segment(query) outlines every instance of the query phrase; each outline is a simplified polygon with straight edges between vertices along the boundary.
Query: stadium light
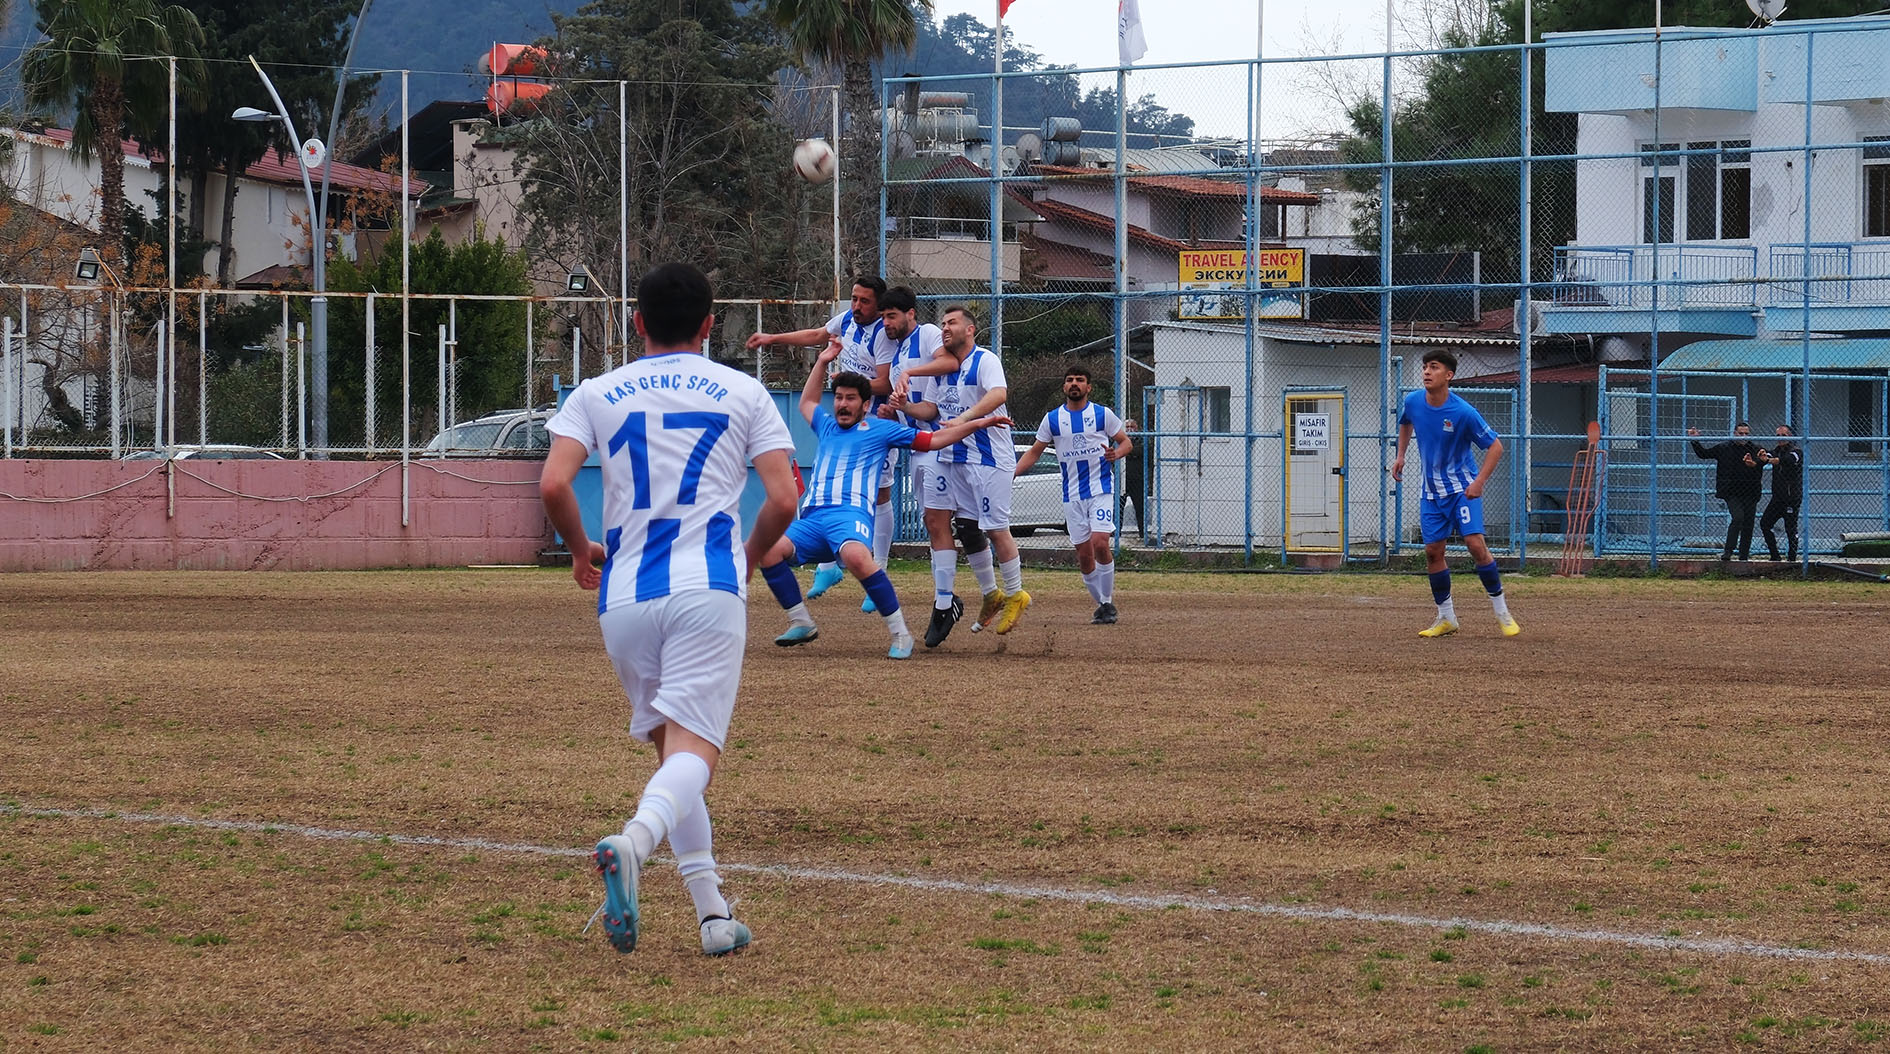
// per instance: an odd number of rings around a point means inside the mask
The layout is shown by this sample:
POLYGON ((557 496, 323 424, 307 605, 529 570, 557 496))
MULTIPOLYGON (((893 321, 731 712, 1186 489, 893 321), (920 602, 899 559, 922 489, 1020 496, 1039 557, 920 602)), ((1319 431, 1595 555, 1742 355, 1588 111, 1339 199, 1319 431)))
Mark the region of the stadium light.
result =
POLYGON ((104 264, 97 249, 92 247, 86 247, 81 250, 75 267, 75 277, 80 281, 96 284, 100 276, 104 264))
POLYGON ((580 266, 569 273, 567 279, 567 292, 580 295, 588 294, 591 290, 593 279, 587 267, 580 266))

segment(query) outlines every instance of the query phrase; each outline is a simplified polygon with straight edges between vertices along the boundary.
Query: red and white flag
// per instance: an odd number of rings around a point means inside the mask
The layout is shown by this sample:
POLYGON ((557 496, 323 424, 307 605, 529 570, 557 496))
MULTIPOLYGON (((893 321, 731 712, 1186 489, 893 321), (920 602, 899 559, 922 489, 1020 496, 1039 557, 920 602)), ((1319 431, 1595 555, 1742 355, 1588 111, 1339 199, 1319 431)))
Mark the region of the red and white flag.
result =
POLYGON ((1119 0, 1118 24, 1120 61, 1122 65, 1129 65, 1143 57, 1147 51, 1147 44, 1144 36, 1138 0, 1119 0))
POLYGON ((1001 21, 1007 14, 1009 9, 1016 0, 998 0, 998 17, 1001 21))

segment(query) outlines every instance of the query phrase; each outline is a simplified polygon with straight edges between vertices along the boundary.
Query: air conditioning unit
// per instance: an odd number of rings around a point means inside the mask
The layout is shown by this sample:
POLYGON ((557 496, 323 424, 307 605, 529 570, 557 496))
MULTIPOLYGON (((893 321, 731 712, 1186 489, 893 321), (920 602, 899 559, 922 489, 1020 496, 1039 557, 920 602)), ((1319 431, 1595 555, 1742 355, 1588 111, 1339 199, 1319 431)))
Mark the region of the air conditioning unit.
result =
POLYGON ((1512 331, 1520 336, 1526 333, 1531 336, 1540 336, 1546 333, 1543 321, 1543 310, 1552 303, 1548 301, 1530 300, 1526 306, 1522 300, 1512 301, 1513 309, 1512 331))

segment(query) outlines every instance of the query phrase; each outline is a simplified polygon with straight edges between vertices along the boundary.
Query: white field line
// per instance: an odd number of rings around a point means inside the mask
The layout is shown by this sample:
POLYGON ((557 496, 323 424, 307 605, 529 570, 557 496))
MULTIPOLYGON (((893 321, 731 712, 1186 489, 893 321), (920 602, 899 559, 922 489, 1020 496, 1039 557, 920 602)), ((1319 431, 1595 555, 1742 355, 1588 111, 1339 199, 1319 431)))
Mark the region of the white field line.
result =
MULTIPOLYGON (((1785 960, 1854 962, 1890 966, 1890 954, 1850 950, 1789 947, 1733 938, 1683 937, 1563 927, 1539 923, 1362 911, 1341 907, 1319 908, 1190 895, 1156 896, 999 882, 976 882, 818 868, 717 862, 722 870, 783 878, 951 893, 1000 896, 1153 910, 1184 909, 1193 911, 1250 914, 1306 921, 1370 923, 1429 929, 1461 929, 1491 934, 1611 945, 1713 956, 1744 956, 1785 960)), ((41 808, 0 803, 0 817, 111 820, 125 823, 158 824, 206 830, 291 835, 314 839, 446 848, 581 859, 589 859, 593 850, 481 839, 334 829, 301 824, 227 820, 94 809, 41 808)))

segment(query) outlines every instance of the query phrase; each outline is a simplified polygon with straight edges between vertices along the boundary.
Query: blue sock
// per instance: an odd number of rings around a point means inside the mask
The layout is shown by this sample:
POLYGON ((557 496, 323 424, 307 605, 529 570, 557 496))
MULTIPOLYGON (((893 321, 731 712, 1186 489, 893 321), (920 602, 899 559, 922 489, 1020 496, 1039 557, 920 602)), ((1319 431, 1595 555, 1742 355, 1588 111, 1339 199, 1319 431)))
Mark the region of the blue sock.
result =
POLYGON ((1451 599, 1451 588, 1450 573, 1447 568, 1440 571, 1428 573, 1435 604, 1441 605, 1451 599))
POLYGON ((803 602, 803 595, 797 579, 787 561, 783 560, 775 564, 761 568, 762 575, 783 610, 790 610, 803 602))
POLYGON ((1496 562, 1493 560, 1488 564, 1476 567, 1475 570, 1488 594, 1493 597, 1502 595, 1503 591, 1500 573, 1496 562))
POLYGON ((862 581, 863 586, 876 607, 878 613, 883 616, 893 614, 899 610, 898 598, 884 571, 880 570, 862 581))

